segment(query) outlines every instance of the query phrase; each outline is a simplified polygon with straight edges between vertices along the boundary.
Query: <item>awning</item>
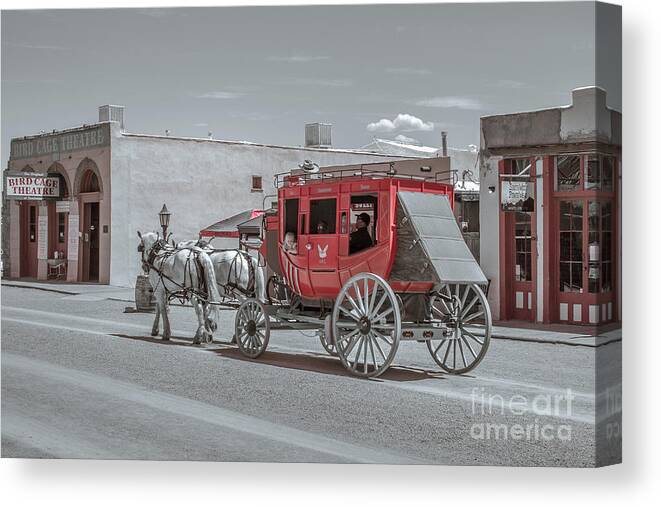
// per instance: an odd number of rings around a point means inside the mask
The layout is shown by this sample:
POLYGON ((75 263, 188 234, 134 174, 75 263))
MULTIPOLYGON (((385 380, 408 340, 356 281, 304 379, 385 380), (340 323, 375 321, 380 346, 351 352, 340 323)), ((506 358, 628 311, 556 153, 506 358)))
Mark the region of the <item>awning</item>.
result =
POLYGON ((254 218, 262 215, 264 211, 251 209, 242 212, 215 223, 207 227, 200 231, 200 235, 203 237, 220 237, 239 238, 239 233, 238 226, 254 218))
POLYGON ((260 234, 263 221, 263 212, 259 212, 259 214, 253 218, 242 223, 238 224, 237 228, 240 234, 260 234))

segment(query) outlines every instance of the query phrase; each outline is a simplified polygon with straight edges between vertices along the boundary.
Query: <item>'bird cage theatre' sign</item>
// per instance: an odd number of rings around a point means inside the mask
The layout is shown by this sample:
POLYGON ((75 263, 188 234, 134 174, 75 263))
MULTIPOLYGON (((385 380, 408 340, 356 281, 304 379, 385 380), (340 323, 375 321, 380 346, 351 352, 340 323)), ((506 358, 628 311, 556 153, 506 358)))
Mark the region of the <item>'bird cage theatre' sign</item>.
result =
POLYGON ((45 174, 26 172, 6 172, 5 177, 4 190, 7 199, 20 200, 31 200, 60 199, 61 195, 62 185, 61 176, 56 174, 45 174))

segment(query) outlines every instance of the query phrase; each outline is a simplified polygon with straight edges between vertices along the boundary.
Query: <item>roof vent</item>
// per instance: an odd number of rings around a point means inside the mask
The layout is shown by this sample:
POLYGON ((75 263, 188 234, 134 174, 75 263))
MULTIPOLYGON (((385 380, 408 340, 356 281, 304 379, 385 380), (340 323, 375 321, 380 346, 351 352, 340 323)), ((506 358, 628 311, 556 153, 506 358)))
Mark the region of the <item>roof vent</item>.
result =
POLYGON ((331 134, 332 128, 332 124, 324 123, 310 123, 305 125, 305 146, 315 148, 330 148, 332 144, 331 134))
POLYGON ((114 122, 118 122, 122 131, 124 130, 124 106, 114 105, 103 105, 99 107, 99 122, 106 122, 110 121, 114 122))

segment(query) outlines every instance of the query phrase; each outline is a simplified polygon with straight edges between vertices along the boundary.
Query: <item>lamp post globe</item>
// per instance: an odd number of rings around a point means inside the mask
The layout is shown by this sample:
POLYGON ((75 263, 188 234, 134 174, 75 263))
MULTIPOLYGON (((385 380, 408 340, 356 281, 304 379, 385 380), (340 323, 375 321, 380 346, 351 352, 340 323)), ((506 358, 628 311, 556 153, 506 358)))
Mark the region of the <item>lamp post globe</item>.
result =
POLYGON ((167 231, 169 224, 171 214, 167 208, 165 204, 164 204, 161 210, 158 215, 159 215, 159 219, 163 232, 163 236, 164 240, 167 240, 167 231))

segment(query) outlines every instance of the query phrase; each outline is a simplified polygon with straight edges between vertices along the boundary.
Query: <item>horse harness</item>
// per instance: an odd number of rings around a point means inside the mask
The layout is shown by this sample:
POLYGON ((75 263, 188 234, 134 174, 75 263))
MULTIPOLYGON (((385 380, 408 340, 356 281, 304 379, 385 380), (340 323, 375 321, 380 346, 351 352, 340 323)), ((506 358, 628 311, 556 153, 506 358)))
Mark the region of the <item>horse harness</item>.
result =
POLYGON ((177 282, 163 272, 163 265, 170 257, 180 251, 175 248, 167 246, 164 242, 159 240, 151 247, 145 261, 143 249, 141 250, 142 258, 142 266, 144 271, 154 270, 160 277, 159 283, 163 285, 163 278, 176 286, 179 290, 168 293, 168 300, 177 299, 183 304, 193 296, 198 298, 205 302, 209 303, 209 292, 204 275, 204 267, 199 259, 199 254, 203 252, 202 248, 196 247, 186 248, 189 252, 185 263, 184 274, 184 279, 182 284, 177 282), (191 288, 194 282, 191 269, 191 262, 195 262, 197 277, 197 290, 191 288), (186 274, 189 273, 191 287, 187 286, 186 274), (159 267, 155 264, 160 261, 159 267))

